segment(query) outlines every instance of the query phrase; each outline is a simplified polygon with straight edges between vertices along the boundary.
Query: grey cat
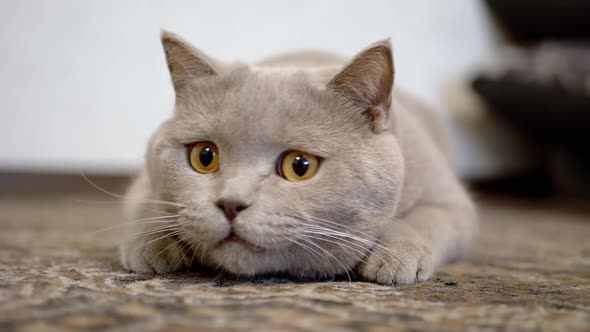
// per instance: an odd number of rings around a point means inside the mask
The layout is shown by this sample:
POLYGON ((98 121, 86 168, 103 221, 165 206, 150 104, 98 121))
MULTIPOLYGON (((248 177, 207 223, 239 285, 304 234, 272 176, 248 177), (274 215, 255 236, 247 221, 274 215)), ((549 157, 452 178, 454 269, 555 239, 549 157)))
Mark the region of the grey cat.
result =
POLYGON ((121 248, 123 266, 138 273, 163 274, 186 270, 196 263, 247 276, 279 272, 301 277, 324 278, 353 272, 365 280, 386 284, 406 284, 427 279, 438 266, 460 256, 470 244, 477 228, 477 216, 474 205, 454 173, 444 129, 424 106, 408 95, 393 89, 394 71, 391 46, 388 40, 376 42, 348 61, 330 53, 306 52, 283 54, 254 65, 223 63, 209 57, 172 33, 163 32, 161 37, 176 96, 175 113, 154 133, 147 150, 145 167, 128 192, 125 207, 127 218, 135 220, 121 248))

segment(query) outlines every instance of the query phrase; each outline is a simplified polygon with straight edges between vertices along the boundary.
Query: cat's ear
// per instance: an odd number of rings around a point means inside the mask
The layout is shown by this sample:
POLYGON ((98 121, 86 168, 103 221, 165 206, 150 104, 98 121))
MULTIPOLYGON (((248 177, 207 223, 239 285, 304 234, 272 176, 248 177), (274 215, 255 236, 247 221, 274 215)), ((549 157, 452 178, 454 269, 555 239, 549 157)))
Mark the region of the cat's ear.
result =
POLYGON ((389 122, 392 93, 392 89, 394 80, 394 69, 391 44, 388 38, 373 44, 359 53, 328 83, 328 87, 342 94, 351 100, 356 105, 364 110, 372 128, 376 133, 386 129, 389 122))
POLYGON ((183 89, 187 83, 193 80, 213 75, 217 75, 218 71, 216 62, 205 54, 180 37, 168 31, 162 30, 161 35, 161 40, 165 53, 166 59, 174 88, 177 93, 183 89))

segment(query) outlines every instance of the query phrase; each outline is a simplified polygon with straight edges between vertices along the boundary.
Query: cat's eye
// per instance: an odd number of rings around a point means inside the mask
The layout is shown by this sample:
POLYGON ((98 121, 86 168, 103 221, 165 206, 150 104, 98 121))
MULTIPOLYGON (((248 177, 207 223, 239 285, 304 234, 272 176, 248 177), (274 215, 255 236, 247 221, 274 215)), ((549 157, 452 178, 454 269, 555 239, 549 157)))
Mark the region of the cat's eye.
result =
POLYGON ((217 147, 214 143, 208 142, 198 142, 190 146, 189 155, 189 161, 193 169, 198 172, 206 174, 215 172, 219 167, 219 152, 217 147))
POLYGON ((293 151, 288 151, 282 154, 277 165, 277 171, 280 176, 289 181, 300 182, 311 179, 318 171, 320 162, 319 157, 301 151, 291 150, 293 151))

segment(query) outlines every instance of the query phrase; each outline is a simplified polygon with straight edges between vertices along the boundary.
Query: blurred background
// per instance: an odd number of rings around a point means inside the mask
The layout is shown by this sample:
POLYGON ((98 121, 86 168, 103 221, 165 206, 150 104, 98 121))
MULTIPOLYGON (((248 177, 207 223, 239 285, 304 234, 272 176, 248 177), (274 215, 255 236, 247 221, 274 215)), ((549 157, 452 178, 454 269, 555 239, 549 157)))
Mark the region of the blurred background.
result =
POLYGON ((224 60, 254 61, 281 51, 297 49, 324 49, 350 56, 374 41, 391 35, 396 65, 396 85, 420 97, 433 107, 449 125, 456 147, 455 160, 463 178, 481 187, 536 196, 564 195, 589 198, 590 168, 590 47, 590 1, 565 1, 495 0, 403 1, 399 0, 347 1, 153 1, 1 0, 0 5, 0 172, 0 185, 6 189, 23 187, 22 179, 46 174, 130 175, 141 167, 145 147, 151 132, 172 113, 173 93, 159 39, 160 28, 173 31, 214 57, 224 60))

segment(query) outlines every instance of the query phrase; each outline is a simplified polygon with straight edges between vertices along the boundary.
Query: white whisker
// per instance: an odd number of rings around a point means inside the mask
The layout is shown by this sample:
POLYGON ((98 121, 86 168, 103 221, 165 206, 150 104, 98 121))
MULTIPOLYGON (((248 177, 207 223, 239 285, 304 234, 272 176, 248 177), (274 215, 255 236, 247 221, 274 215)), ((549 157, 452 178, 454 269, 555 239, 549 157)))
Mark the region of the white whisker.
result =
POLYGON ((198 250, 197 246, 198 242, 199 241, 195 239, 191 242, 191 246, 193 253, 193 254, 187 268, 187 272, 189 271, 192 266, 194 259, 196 255, 197 250, 198 250))
MULTIPOLYGON (((300 247, 310 253, 313 257, 317 258, 319 259, 314 262, 318 263, 322 263, 321 265, 321 269, 323 269, 326 265, 322 259, 323 257, 320 253, 315 250, 315 249, 311 248, 305 244, 295 240, 289 237, 284 237, 284 239, 300 247)), ((330 266, 332 275, 336 274, 334 268, 330 266)))
POLYGON ((352 283, 352 279, 347 269, 342 262, 331 253, 325 249, 316 244, 312 241, 310 241, 304 237, 303 237, 296 235, 294 236, 297 237, 297 238, 311 245, 312 245, 320 250, 326 255, 330 257, 341 266, 344 271, 347 275, 350 283, 351 281, 352 283))
MULTIPOLYGON (((319 218, 312 217, 310 219, 332 225, 336 226, 340 226, 343 228, 349 228, 353 231, 361 234, 370 238, 376 239, 374 241, 352 234, 339 231, 329 227, 316 225, 303 222, 302 217, 292 216, 299 220, 300 224, 307 226, 307 227, 325 232, 329 232, 335 236, 339 236, 343 238, 346 238, 358 241, 363 243, 373 245, 372 251, 379 256, 376 256, 382 261, 384 261, 384 257, 379 254, 383 254, 389 257, 398 261, 398 262, 402 262, 401 258, 396 252, 380 243, 381 241, 369 235, 359 231, 331 221, 319 218)), ((399 264, 402 269, 407 269, 406 264, 399 264)))
POLYGON ((315 232, 308 232, 304 231, 306 237, 335 244, 339 245, 338 246, 347 248, 352 250, 356 252, 360 255, 360 258, 364 257, 367 253, 360 250, 361 249, 368 250, 366 251, 370 250, 370 248, 366 248, 361 246, 359 246, 354 243, 350 241, 344 241, 342 242, 348 243, 352 245, 355 245, 359 248, 352 247, 346 244, 338 242, 338 241, 331 240, 321 236, 325 236, 329 237, 333 239, 341 240, 341 239, 335 236, 323 233, 315 232), (306 234, 322 235, 318 236, 308 235, 306 234))
POLYGON ((127 221, 101 229, 94 231, 90 233, 91 235, 123 227, 127 227, 142 224, 168 223, 176 221, 174 220, 165 220, 171 218, 176 218, 181 215, 168 215, 166 216, 160 216, 154 217, 135 220, 127 221))
MULTIPOLYGON (((121 198, 124 199, 125 197, 124 195, 120 195, 115 193, 113 193, 99 186, 88 178, 87 176, 81 173, 81 176, 93 187, 103 193, 117 198, 121 198)), ((143 199, 143 201, 151 203, 172 206, 177 207, 186 208, 186 206, 182 204, 168 201, 159 200, 147 199, 143 199)))
POLYGON ((154 242, 170 237, 172 237, 176 235, 180 234, 185 231, 184 230, 180 229, 168 233, 162 236, 152 240, 146 243, 146 245, 148 245, 154 242))

